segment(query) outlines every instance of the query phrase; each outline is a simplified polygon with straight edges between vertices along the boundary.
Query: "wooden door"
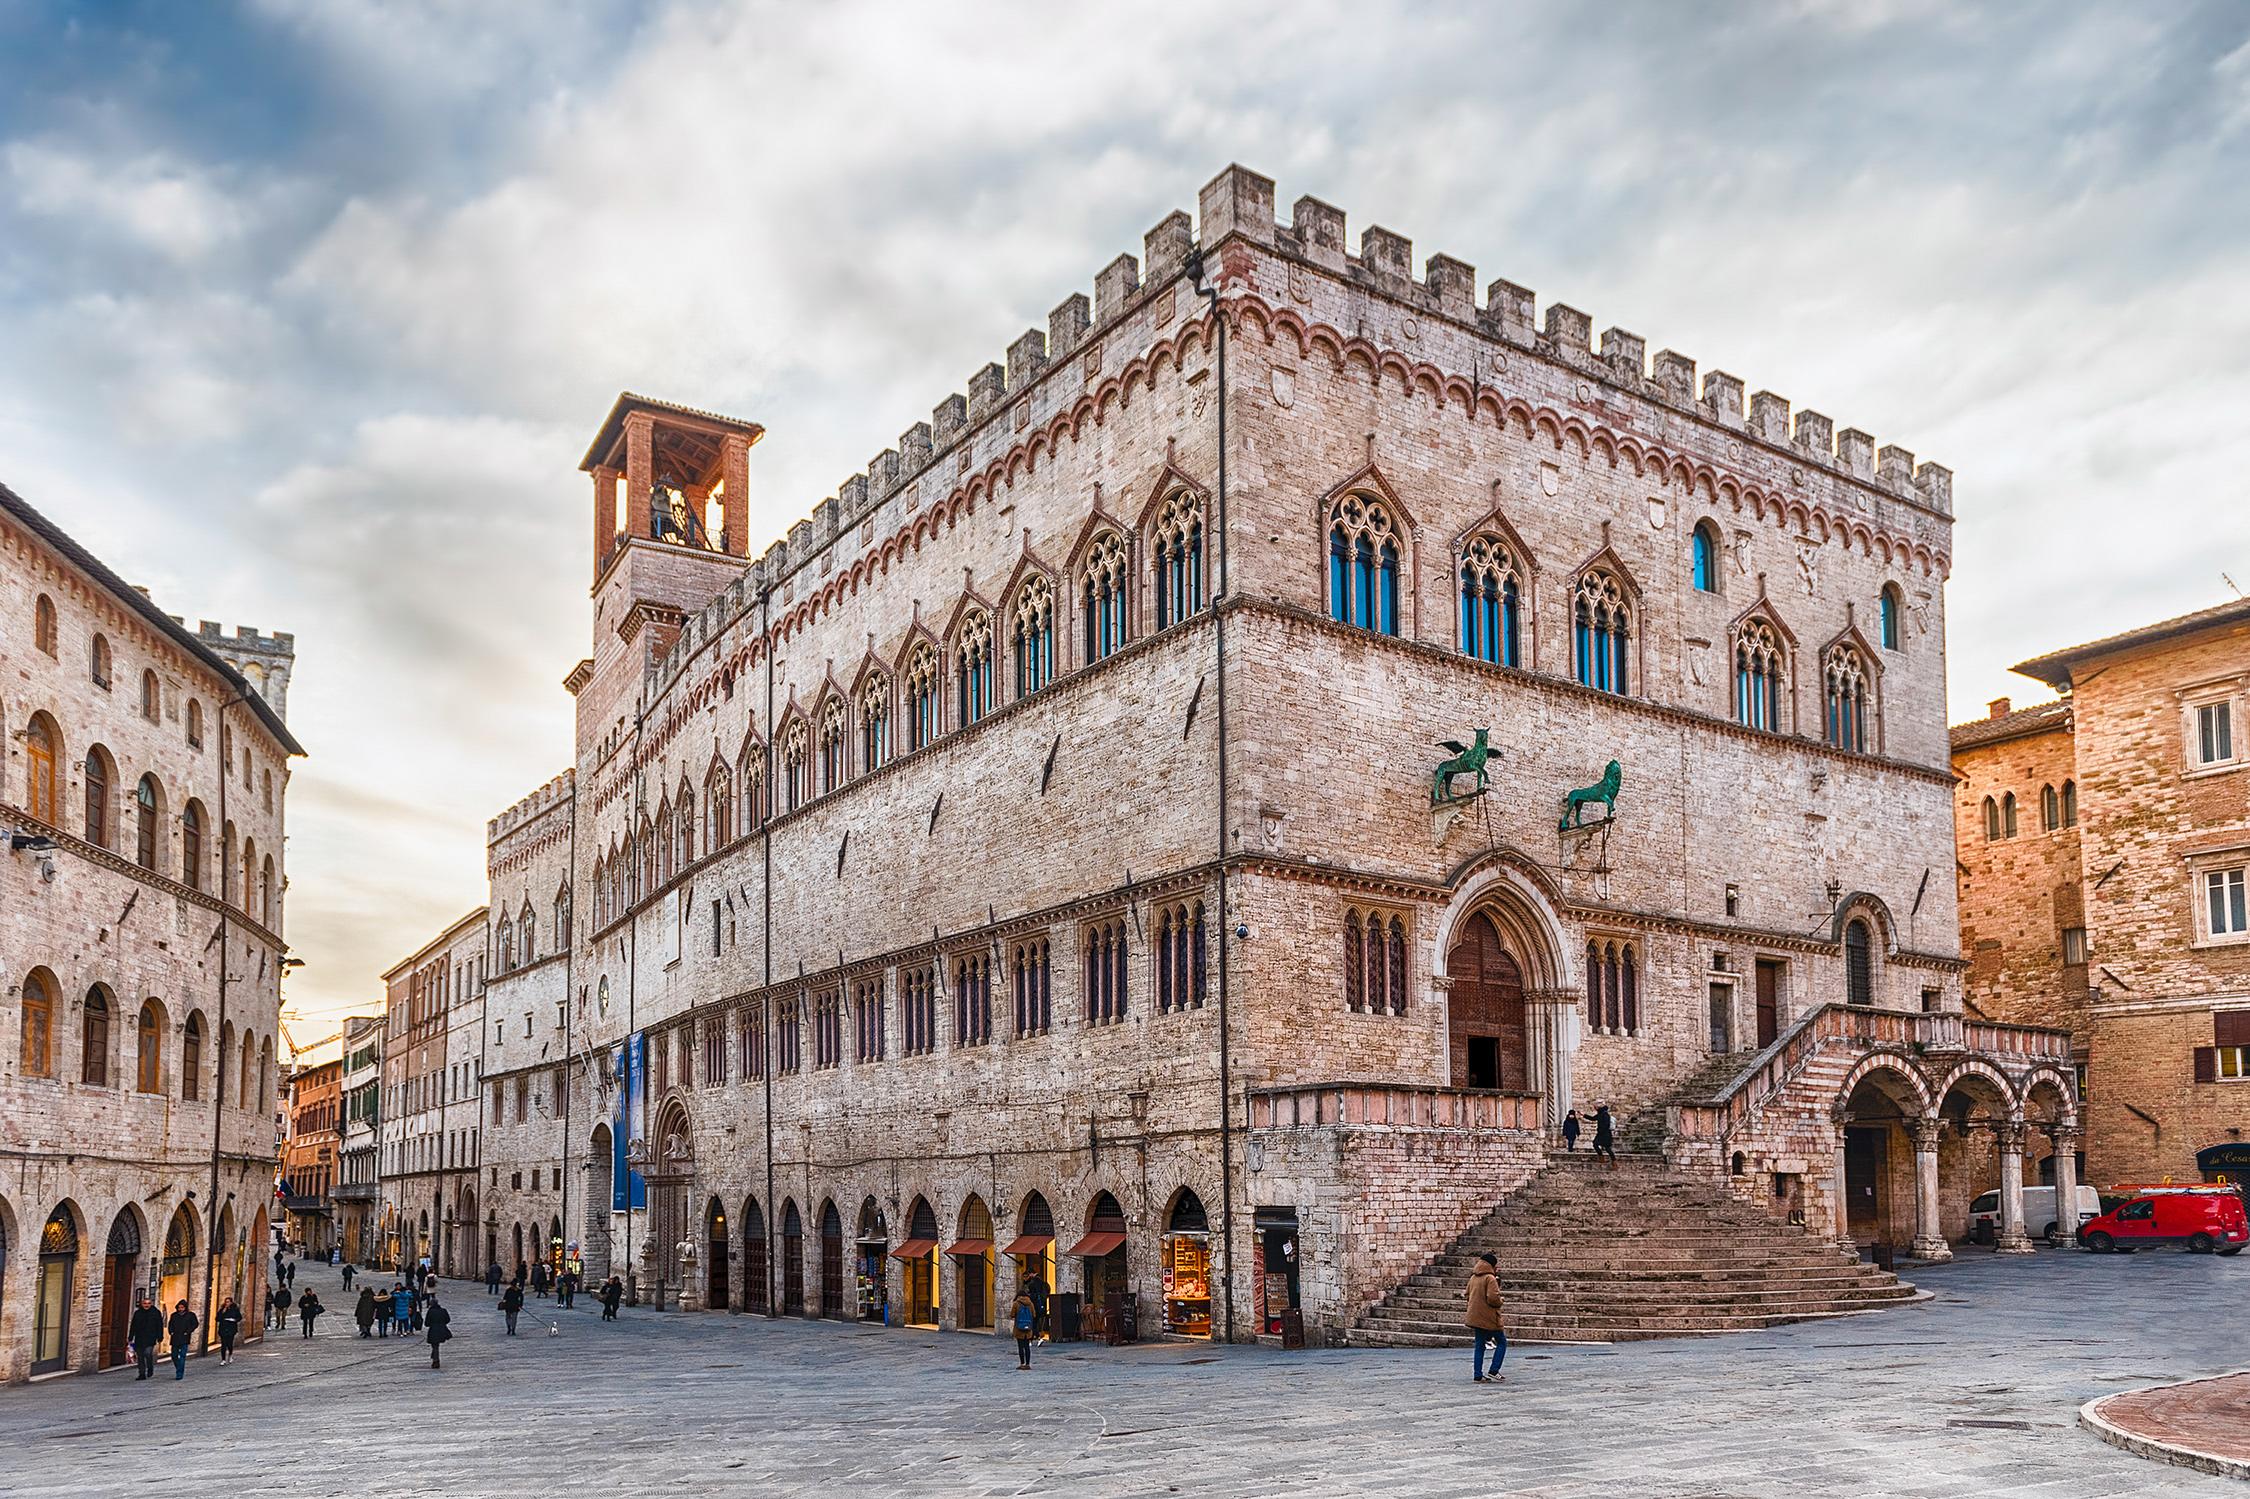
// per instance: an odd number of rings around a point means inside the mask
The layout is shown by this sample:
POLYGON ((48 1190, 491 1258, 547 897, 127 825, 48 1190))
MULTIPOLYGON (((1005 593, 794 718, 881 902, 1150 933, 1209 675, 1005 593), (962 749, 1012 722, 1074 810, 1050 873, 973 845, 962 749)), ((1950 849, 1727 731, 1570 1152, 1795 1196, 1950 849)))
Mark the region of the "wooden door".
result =
POLYGON ((1755 966, 1755 994, 1757 1047, 1762 1050, 1777 1040, 1779 1028, 1778 996, 1780 964, 1774 960, 1758 959, 1755 966))
POLYGON ((105 1369, 124 1364, 130 1360, 129 1339, 130 1320, 135 1308, 134 1279, 137 1256, 111 1255, 106 1257, 103 1296, 103 1313, 98 1367, 105 1369))
POLYGON ((1847 1209, 1847 1227, 1853 1238, 1864 1243, 1881 1238, 1884 1218, 1882 1210, 1883 1182, 1887 1167, 1888 1128, 1851 1128, 1846 1130, 1845 1166, 1847 1209))
POLYGON ((1481 913, 1471 918, 1448 957, 1447 970, 1451 980, 1448 1003, 1451 1074, 1455 1086, 1525 1089, 1528 1085, 1526 1012, 1521 968, 1504 947, 1490 920, 1481 913))

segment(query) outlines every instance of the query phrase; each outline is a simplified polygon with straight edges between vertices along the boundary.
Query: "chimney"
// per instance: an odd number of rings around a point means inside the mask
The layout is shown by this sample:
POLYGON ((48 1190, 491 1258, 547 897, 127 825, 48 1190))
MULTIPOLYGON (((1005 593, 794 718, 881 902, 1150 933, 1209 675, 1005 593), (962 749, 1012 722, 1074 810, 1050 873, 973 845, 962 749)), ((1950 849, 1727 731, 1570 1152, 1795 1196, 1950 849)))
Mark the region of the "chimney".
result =
POLYGON ((1988 704, 1988 717, 1995 720, 2005 717, 2011 712, 2011 701, 2009 697, 2004 696, 1991 700, 1988 704))

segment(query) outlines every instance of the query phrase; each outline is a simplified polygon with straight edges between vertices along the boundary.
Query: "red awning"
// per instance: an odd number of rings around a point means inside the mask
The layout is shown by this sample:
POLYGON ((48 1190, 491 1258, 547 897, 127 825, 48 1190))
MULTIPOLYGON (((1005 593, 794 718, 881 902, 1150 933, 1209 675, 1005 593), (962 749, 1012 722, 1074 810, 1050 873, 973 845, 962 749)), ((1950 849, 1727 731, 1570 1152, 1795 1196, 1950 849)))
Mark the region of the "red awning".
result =
POLYGON ((1041 1254, 1053 1241, 1053 1235, 1035 1234, 1023 1234, 1002 1249, 1000 1253, 1010 1256, 1035 1256, 1041 1254))
POLYGON ((936 1240, 928 1238, 914 1238, 908 1240, 892 1251, 890 1257, 904 1261, 909 1261, 926 1257, 936 1246, 936 1240))
POLYGON ((965 1238, 948 1247, 944 1252, 949 1256, 959 1258, 981 1258, 992 1251, 992 1241, 988 1239, 979 1239, 965 1238))
POLYGON ((1090 1232, 1068 1252, 1072 1257, 1085 1258, 1099 1258, 1105 1256, 1123 1244, 1127 1234, 1122 1231, 1097 1231, 1090 1232))

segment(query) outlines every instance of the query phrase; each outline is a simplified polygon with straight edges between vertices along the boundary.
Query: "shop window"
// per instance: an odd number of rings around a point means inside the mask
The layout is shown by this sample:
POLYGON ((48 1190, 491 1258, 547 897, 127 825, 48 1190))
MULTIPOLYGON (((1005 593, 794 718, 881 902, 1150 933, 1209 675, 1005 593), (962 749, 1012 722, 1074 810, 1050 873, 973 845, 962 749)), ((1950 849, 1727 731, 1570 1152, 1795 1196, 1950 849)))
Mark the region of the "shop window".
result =
POLYGON ((1211 1273, 1212 1263, 1209 1227, 1204 1206, 1197 1194, 1183 1188, 1171 1211, 1163 1247, 1163 1285, 1165 1330, 1172 1334, 1194 1337, 1210 1337, 1212 1329, 1211 1273))

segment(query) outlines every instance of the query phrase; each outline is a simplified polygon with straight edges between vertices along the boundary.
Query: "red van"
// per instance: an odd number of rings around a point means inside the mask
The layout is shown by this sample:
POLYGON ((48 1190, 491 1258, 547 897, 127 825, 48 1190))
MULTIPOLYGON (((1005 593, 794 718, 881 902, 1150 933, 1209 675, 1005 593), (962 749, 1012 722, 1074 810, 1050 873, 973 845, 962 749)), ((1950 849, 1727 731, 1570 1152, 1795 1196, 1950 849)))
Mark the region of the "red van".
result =
POLYGON ((2232 1186, 2169 1186, 2139 1189, 2132 1199, 2082 1225, 2079 1240, 2088 1250, 2128 1252, 2144 1244, 2183 1241, 2192 1252, 2234 1256, 2250 1243, 2250 1226, 2240 1191, 2232 1186))

